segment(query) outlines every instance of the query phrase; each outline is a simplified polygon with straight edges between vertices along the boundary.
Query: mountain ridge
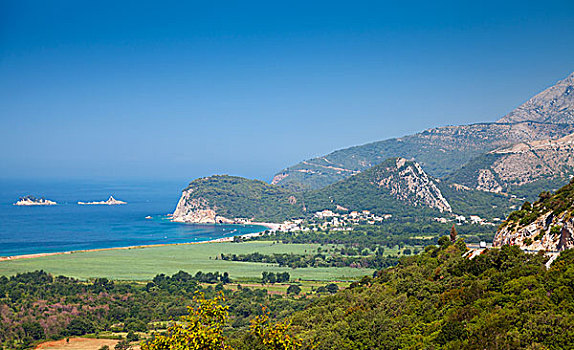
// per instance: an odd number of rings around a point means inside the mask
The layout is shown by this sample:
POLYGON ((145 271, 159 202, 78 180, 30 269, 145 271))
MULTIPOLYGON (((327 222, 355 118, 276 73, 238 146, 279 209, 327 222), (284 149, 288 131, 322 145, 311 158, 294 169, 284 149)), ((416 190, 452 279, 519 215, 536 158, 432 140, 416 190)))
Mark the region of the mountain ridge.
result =
POLYGON ((574 124, 554 124, 526 121, 518 123, 478 123, 460 126, 451 126, 429 129, 417 134, 350 147, 332 152, 327 155, 307 160, 283 170, 275 175, 271 183, 287 188, 298 189, 318 189, 345 178, 354 175, 391 157, 400 157, 416 160, 432 176, 443 177, 458 169, 474 158, 497 148, 520 142, 559 137, 574 133, 574 124))
POLYGON ((294 191, 260 181, 225 175, 217 175, 192 181, 184 191, 172 216, 173 221, 193 223, 274 222, 307 217, 318 211, 327 210, 339 211, 341 207, 349 211, 360 211, 367 210, 375 214, 389 214, 400 217, 412 217, 416 216, 430 218, 443 214, 483 215, 491 218, 503 216, 511 205, 509 198, 495 194, 465 188, 459 185, 443 182, 427 174, 418 163, 400 157, 389 159, 360 173, 318 190, 294 191))
POLYGON ((559 138, 574 133, 574 77, 574 72, 571 75, 533 97, 525 103, 496 122, 432 128, 418 133, 346 148, 334 151, 326 155, 309 159, 284 169, 275 175, 270 183, 295 190, 318 189, 365 170, 391 157, 400 157, 415 160, 431 175, 438 178, 444 178, 459 170, 467 163, 491 151, 520 143, 559 138))

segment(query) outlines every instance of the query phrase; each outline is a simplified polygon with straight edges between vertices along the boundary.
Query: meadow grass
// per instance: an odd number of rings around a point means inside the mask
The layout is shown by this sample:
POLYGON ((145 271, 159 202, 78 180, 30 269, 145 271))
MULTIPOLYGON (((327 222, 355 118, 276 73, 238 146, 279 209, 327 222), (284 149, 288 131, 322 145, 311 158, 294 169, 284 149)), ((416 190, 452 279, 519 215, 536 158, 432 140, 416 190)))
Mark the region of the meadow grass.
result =
POLYGON ((115 280, 150 280, 156 275, 162 273, 170 275, 181 270, 194 274, 198 271, 207 272, 229 272, 231 279, 259 279, 263 271, 276 272, 289 272, 292 279, 327 281, 357 279, 365 275, 371 275, 374 270, 345 267, 341 268, 303 268, 293 269, 269 264, 216 260, 218 254, 245 254, 257 252, 264 254, 283 253, 303 254, 316 251, 320 244, 286 244, 270 242, 245 242, 243 243, 212 243, 185 245, 174 245, 116 250, 82 252, 0 262, 0 275, 8 276, 23 272, 42 270, 55 275, 61 275, 83 279, 102 277, 115 280))

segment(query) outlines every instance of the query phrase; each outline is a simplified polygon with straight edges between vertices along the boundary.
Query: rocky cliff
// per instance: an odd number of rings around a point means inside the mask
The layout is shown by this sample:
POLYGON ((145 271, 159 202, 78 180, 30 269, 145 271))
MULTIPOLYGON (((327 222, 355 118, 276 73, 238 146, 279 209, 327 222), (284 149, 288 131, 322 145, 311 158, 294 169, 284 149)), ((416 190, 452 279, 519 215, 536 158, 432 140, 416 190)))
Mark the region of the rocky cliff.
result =
POLYGON ((526 121, 535 121, 558 124, 561 123, 574 123, 574 72, 571 75, 533 97, 523 104, 499 120, 499 122, 508 123, 512 123, 526 121))
POLYGON ((216 211, 217 207, 211 207, 206 199, 200 198, 193 198, 193 190, 184 190, 182 195, 172 216, 172 220, 176 222, 191 223, 230 223, 232 220, 217 215, 216 211))
POLYGON ((378 169, 373 173, 372 184, 387 189, 393 197, 399 200, 407 202, 415 206, 425 206, 443 211, 453 211, 450 205, 437 186, 436 182, 427 175, 419 164, 415 162, 410 162, 403 158, 397 158, 395 162, 387 165, 378 169))
POLYGON ((548 192, 541 193, 539 200, 532 205, 527 202, 522 206, 521 210, 513 212, 501 226, 496 234, 493 243, 495 247, 507 244, 519 246, 524 249, 558 251, 574 248, 574 181, 560 189, 553 195, 548 192))

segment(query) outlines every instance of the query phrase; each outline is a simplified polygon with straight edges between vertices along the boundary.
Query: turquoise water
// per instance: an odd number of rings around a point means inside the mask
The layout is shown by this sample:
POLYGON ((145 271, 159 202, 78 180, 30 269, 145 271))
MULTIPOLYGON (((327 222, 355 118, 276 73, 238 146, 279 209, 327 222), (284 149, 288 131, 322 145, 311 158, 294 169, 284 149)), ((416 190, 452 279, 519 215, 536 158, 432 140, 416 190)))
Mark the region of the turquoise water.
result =
POLYGON ((155 244, 198 242, 262 231, 264 227, 252 225, 203 225, 174 223, 167 220, 166 215, 174 210, 185 182, 127 181, 58 181, 0 180, 0 256, 55 252, 155 244), (56 201, 59 205, 22 207, 12 205, 20 197, 28 194, 56 201), (87 206, 77 205, 76 201, 94 201, 107 200, 111 194, 118 200, 126 201, 128 205, 112 206, 87 206), (152 215, 152 219, 145 218, 152 215))

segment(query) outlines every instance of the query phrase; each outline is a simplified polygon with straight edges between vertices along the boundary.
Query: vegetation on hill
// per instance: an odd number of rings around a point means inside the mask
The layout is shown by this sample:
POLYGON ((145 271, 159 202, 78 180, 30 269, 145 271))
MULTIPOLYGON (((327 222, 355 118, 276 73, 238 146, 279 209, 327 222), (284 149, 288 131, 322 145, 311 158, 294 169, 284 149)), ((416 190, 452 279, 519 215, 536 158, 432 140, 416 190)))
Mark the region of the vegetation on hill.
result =
POLYGON ((300 195, 284 189, 278 186, 271 185, 259 180, 252 180, 234 176, 218 175, 194 180, 184 191, 191 192, 190 199, 207 199, 210 207, 215 208, 218 215, 229 218, 252 218, 263 221, 275 221, 279 222, 289 218, 300 217, 305 213, 303 202, 300 195))
MULTIPOLYGON (((378 165, 358 174, 321 189, 304 193, 305 201, 309 211, 314 212, 325 209, 336 210, 337 205, 356 211, 367 210, 377 214, 390 214, 398 216, 429 215, 437 215, 440 211, 431 208, 417 197, 417 193, 408 190, 407 180, 398 173, 406 167, 414 167, 414 162, 407 162, 399 169, 396 165, 397 158, 390 158, 378 165), (399 199, 393 192, 396 188, 407 192, 404 199, 399 199), (392 188, 379 185, 379 181, 386 178, 390 179, 392 188)), ((425 190, 426 184, 419 184, 419 191, 425 190)), ((436 202, 436 197, 429 200, 436 202)))
POLYGON ((450 204, 454 213, 465 215, 477 215, 481 217, 490 219, 495 218, 504 219, 510 212, 512 206, 522 202, 521 201, 508 195, 499 194, 488 192, 467 188, 462 188, 448 181, 441 181, 438 186, 444 196, 450 204))
POLYGON ((563 217, 565 221, 574 216, 574 178, 568 184, 557 190, 555 194, 547 191, 541 192, 537 201, 533 203, 525 202, 520 209, 511 213, 501 226, 502 227, 510 226, 518 229, 530 224, 545 214, 551 213, 553 217, 563 217))
MULTIPOLYGON (((238 350, 259 349, 476 349, 574 349, 574 250, 564 251, 548 270, 544 266, 547 260, 544 254, 526 254, 517 247, 504 246, 500 249, 487 250, 473 259, 466 257, 467 248, 463 240, 452 241, 448 235, 439 240, 439 246, 428 246, 421 255, 402 258, 398 266, 380 271, 375 278, 366 277, 342 291, 333 288, 334 295, 316 299, 303 310, 295 312, 288 320, 272 325, 264 314, 254 319, 249 332, 245 330, 234 331, 227 336, 222 332, 215 332, 218 344, 238 350)), ((197 312, 187 324, 188 330, 178 331, 172 328, 168 334, 151 341, 149 349, 175 349, 183 334, 189 334, 188 342, 202 342, 205 338, 201 332, 210 329, 222 330, 226 306, 221 298, 202 303, 219 312, 199 313, 208 319, 197 327, 188 328, 196 324, 197 312)))
POLYGON ((516 247, 505 246, 500 249, 489 250, 471 260, 463 256, 467 248, 460 239, 453 245, 447 237, 442 237, 439 247, 428 246, 422 255, 402 258, 397 267, 384 270, 374 279, 365 279, 330 297, 319 299, 311 306, 293 316, 293 327, 297 335, 321 349, 351 348, 359 349, 574 349, 574 250, 563 252, 548 271, 544 266, 547 259, 543 254, 526 254, 516 247))

